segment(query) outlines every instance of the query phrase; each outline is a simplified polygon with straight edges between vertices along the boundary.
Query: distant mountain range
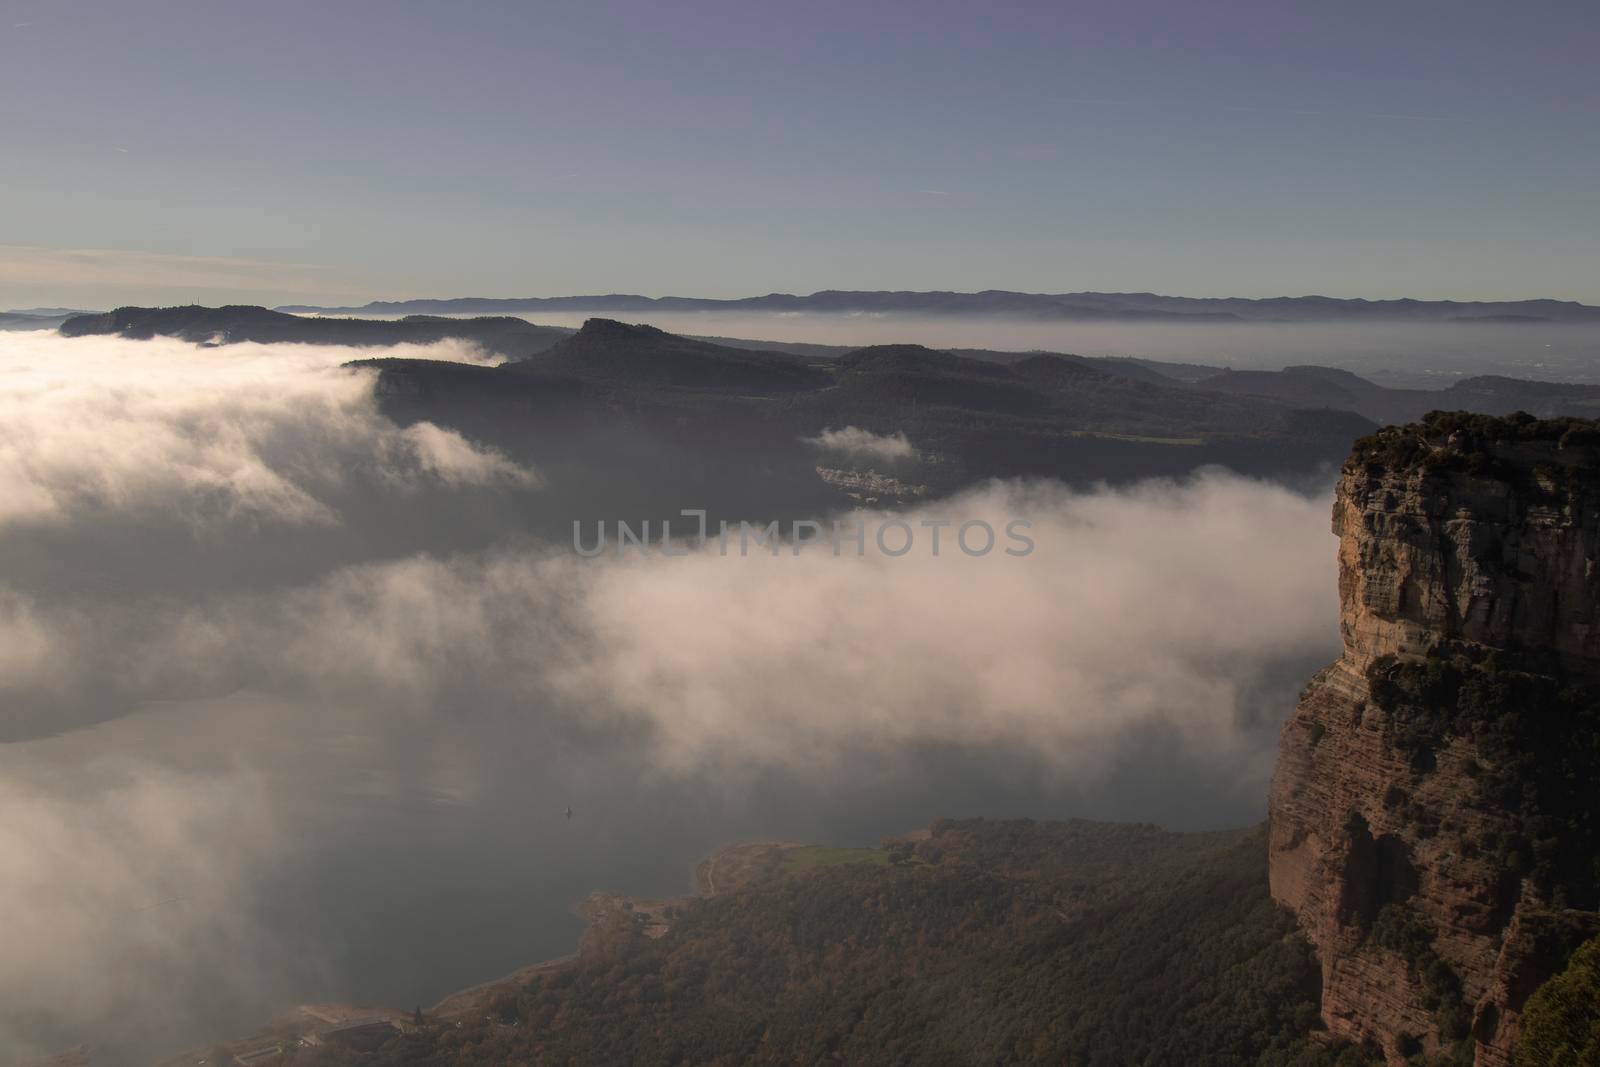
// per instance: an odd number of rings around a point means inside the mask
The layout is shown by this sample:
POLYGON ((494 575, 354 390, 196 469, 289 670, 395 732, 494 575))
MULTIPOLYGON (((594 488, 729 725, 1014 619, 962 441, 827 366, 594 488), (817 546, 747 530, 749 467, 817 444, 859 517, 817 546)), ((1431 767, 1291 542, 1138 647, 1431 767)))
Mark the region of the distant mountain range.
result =
POLYGON ((85 309, 58 307, 36 307, 32 308, 8 309, 6 314, 48 318, 61 318, 96 313, 85 309))
POLYGON ((163 308, 124 307, 102 314, 77 315, 59 324, 63 336, 114 334, 135 340, 169 335, 197 343, 282 342, 361 346, 386 346, 405 343, 426 344, 454 338, 473 341, 492 353, 519 359, 549 347, 573 333, 568 329, 539 326, 515 317, 484 317, 467 320, 410 316, 399 320, 309 319, 260 307, 242 305, 213 308, 193 305, 163 308))
MULTIPOLYGON (((1197 393, 1223 418, 1208 433, 1230 426, 1229 419, 1247 409, 1254 413, 1292 410, 1348 412, 1379 424, 1411 422, 1430 410, 1460 410, 1499 416, 1522 410, 1540 417, 1600 415, 1600 386, 1533 381, 1493 375, 1464 378, 1441 390, 1386 388, 1346 370, 1316 365, 1289 366, 1277 371, 1234 371, 1208 365, 1125 358, 978 349, 933 350, 917 346, 852 347, 723 338, 692 338, 603 318, 590 319, 581 331, 535 324, 510 316, 462 318, 419 315, 390 319, 304 317, 254 306, 127 308, 69 319, 59 327, 64 335, 114 334, 137 339, 165 335, 202 343, 291 342, 367 346, 433 342, 449 338, 471 341, 518 364, 517 373, 547 380, 606 382, 610 390, 749 395, 803 393, 842 384, 843 393, 828 392, 831 401, 846 399, 865 368, 897 367, 903 383, 934 373, 967 383, 968 393, 951 383, 951 404, 969 409, 1000 378, 1035 398, 1048 388, 1065 387, 1081 413, 1092 396, 1096 418, 1074 428, 1148 433, 1165 423, 1182 423, 1189 437, 1197 393)), ((1013 415, 1031 406, 1019 399, 1013 415)))
POLYGON ((217 346, 247 340, 352 345, 354 359, 378 373, 377 391, 385 412, 403 424, 427 420, 538 466, 546 483, 525 527, 540 536, 571 537, 571 518, 622 515, 675 519, 685 500, 727 519, 824 514, 855 502, 885 502, 948 493, 991 478, 1046 477, 1077 486, 1181 475, 1215 464, 1257 477, 1297 479, 1340 462, 1356 437, 1434 409, 1573 415, 1600 412, 1600 387, 1472 377, 1438 391, 1389 389, 1337 369, 1301 366, 1268 373, 1041 352, 942 351, 909 344, 847 349, 680 337, 656 328, 593 317, 578 330, 538 326, 513 317, 369 319, 300 317, 253 307, 155 309, 128 308, 67 321, 63 334, 170 335, 217 346), (471 340, 507 358, 497 367, 394 357, 392 344, 446 339, 471 340), (910 454, 845 454, 816 443, 843 426, 910 443, 910 454))
POLYGON ((82 310, 62 308, 27 308, 0 312, 0 330, 30 330, 53 329, 59 326, 68 318, 91 313, 82 310))
POLYGON ((1316 296, 1263 298, 1192 298, 1143 293, 1096 293, 1038 294, 991 290, 976 293, 826 290, 806 295, 779 294, 733 299, 613 294, 556 297, 423 299, 373 302, 357 307, 284 306, 277 310, 296 313, 467 314, 551 311, 613 314, 676 311, 863 313, 993 316, 1047 320, 1093 320, 1219 322, 1454 322, 1477 323, 1572 322, 1600 324, 1600 307, 1548 299, 1482 302, 1344 299, 1316 296))

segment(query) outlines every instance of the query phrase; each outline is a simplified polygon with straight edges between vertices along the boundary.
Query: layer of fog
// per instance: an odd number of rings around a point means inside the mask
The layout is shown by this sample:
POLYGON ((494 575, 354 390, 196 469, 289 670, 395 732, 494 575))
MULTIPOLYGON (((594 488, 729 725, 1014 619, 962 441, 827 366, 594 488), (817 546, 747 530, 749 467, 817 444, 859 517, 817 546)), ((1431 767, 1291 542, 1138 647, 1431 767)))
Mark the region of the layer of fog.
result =
POLYGON ((441 546, 350 561, 351 542, 288 541, 291 532, 361 522, 377 497, 400 509, 469 505, 511 519, 548 491, 528 466, 438 429, 400 429, 378 413, 371 376, 337 369, 349 352, 291 345, 226 347, 32 336, 0 340, 0 470, 20 501, 0 521, 0 558, 30 560, 0 571, 0 732, 18 740, 0 746, 0 905, 9 917, 0 962, 0 1054, 41 1050, 87 1036, 136 1053, 223 1033, 297 999, 420 1000, 571 945, 567 906, 592 887, 671 893, 696 854, 727 838, 770 834, 862 843, 940 815, 1138 817, 1180 826, 1233 825, 1259 817, 1277 727, 1309 672, 1336 652, 1333 554, 1325 499, 1212 471, 1185 481, 1075 494, 1048 483, 984 485, 902 515, 907 522, 1029 519, 1036 550, 1025 558, 920 549, 900 558, 828 550, 579 558, 569 546, 516 539, 463 552, 441 546), (169 582, 200 544, 253 579, 169 582), (137 543, 140 556, 81 553, 91 535, 137 543), (256 557, 289 544, 295 567, 261 568, 256 557), (572 802, 582 821, 556 818, 572 802))
POLYGON ((838 429, 824 428, 817 436, 803 439, 818 449, 847 458, 881 462, 890 462, 914 456, 915 450, 903 431, 892 435, 880 435, 853 425, 838 429))
MULTIPOLYGON (((0 495, 0 528, 20 524, 68 525, 100 515, 178 514, 199 527, 225 524, 330 525, 339 522, 333 499, 360 477, 405 489, 429 479, 448 485, 532 485, 536 475, 425 422, 402 430, 380 415, 373 394, 374 372, 341 368, 353 355, 349 348, 306 345, 202 347, 170 339, 139 343, 96 337, 67 339, 43 332, 8 334, 0 351, 0 495)), ((428 346, 401 346, 386 354, 481 363, 494 362, 466 344, 449 342, 428 346)))
POLYGON ((381 701, 393 716, 428 714, 450 701, 511 710, 530 697, 563 696, 584 719, 610 715, 646 728, 660 765, 679 773, 781 761, 822 769, 840 752, 917 743, 1005 742, 1078 773, 1089 772, 1120 732, 1154 723, 1176 727, 1203 749, 1230 744, 1245 712, 1239 701, 1272 665, 1310 650, 1327 651, 1335 612, 1323 505, 1288 491, 1215 473, 1190 482, 1075 495, 1048 485, 999 486, 931 504, 902 517, 926 539, 907 556, 886 556, 871 538, 862 557, 817 543, 802 550, 721 555, 715 543, 682 557, 618 555, 587 561, 563 550, 504 552, 450 559, 425 557, 339 569, 311 586, 172 602, 163 597, 54 614, 48 601, 6 593, 0 623, 13 638, 2 683, 20 698, 39 686, 71 686, 73 671, 114 663, 124 672, 116 697, 126 704, 272 686, 281 693, 381 701), (955 549, 954 528, 975 519, 1001 529, 1014 516, 1027 516, 1036 550, 1028 556, 969 556, 955 549), (934 556, 924 521, 949 523, 941 553, 934 556))

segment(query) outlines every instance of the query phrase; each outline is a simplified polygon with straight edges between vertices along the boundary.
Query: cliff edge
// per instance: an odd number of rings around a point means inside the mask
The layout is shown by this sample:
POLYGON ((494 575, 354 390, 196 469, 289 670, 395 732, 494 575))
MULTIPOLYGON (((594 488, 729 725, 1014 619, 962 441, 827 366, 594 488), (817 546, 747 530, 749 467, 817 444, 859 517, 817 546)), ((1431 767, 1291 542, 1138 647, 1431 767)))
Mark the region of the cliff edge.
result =
POLYGON ((1343 656, 1314 679, 1284 729, 1270 799, 1270 886, 1274 898, 1295 912, 1321 958, 1323 1019, 1333 1035, 1365 1044, 1395 1065, 1419 1055, 1442 1062, 1501 1067, 1512 1064, 1519 1013, 1528 997, 1600 923, 1600 820, 1592 784, 1600 761, 1600 422, 1433 413, 1417 424, 1386 429, 1359 441, 1342 471, 1332 519, 1339 546, 1343 656))

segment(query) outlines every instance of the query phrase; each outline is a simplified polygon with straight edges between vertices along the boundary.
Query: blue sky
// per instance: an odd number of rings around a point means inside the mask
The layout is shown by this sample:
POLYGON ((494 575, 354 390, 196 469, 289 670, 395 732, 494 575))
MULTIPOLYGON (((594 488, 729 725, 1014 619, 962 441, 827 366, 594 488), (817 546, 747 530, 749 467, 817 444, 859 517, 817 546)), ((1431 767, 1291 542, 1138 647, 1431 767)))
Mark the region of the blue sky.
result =
POLYGON ((697 2, 471 3, 0 0, 0 306, 180 301, 359 302, 376 297, 626 292, 720 296, 833 288, 1151 290, 1185 294, 1600 299, 1600 15, 1594 0, 1517 4, 1471 0, 972 3, 697 2))

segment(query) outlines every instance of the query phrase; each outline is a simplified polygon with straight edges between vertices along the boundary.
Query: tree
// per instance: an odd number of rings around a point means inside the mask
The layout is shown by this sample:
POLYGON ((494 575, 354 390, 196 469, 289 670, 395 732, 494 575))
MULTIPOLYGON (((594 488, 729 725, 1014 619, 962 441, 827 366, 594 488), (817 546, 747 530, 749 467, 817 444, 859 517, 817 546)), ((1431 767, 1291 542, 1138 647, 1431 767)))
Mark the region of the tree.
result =
POLYGON ((1585 943, 1573 956, 1564 972, 1545 983, 1529 1000, 1523 1015, 1517 1054, 1517 1067, 1600 1067, 1600 936, 1585 943))

